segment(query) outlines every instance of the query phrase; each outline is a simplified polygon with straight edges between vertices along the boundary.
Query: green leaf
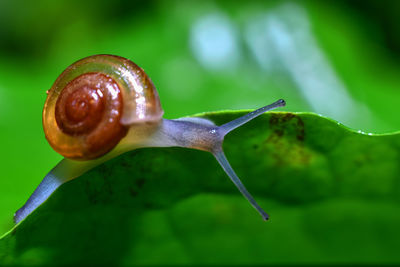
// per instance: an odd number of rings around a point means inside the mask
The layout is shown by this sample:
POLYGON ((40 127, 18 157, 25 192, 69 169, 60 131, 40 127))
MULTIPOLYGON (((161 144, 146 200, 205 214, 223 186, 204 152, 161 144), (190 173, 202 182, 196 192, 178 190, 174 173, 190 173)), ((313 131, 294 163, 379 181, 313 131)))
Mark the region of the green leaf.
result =
MULTIPOLYGON (((224 143, 225 152, 233 167, 249 190, 271 216, 270 221, 264 222, 259 215, 241 195, 211 155, 205 152, 179 148, 163 148, 141 149, 122 155, 63 185, 41 206, 27 218, 0 239, 0 265, 23 264, 29 265, 80 264, 206 264, 331 263, 400 263, 400 229, 400 134, 372 135, 354 132, 331 120, 309 113, 279 113, 266 114, 229 134, 224 143)), ((219 125, 243 114, 239 111, 201 114, 219 125)))

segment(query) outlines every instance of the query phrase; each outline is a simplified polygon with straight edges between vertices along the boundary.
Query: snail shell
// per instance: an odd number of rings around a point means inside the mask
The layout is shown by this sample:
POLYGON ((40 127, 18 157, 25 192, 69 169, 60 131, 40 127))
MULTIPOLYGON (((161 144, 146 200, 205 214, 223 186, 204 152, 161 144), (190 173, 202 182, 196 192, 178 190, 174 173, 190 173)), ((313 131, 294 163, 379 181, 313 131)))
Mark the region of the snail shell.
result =
POLYGON ((161 120, 163 113, 157 92, 151 80, 141 68, 131 61, 121 57, 109 55, 96 55, 79 60, 67 68, 57 79, 48 93, 43 112, 43 125, 46 138, 55 151, 68 158, 79 160, 87 160, 100 157, 115 147, 128 132, 129 126, 144 123, 157 123, 161 120))

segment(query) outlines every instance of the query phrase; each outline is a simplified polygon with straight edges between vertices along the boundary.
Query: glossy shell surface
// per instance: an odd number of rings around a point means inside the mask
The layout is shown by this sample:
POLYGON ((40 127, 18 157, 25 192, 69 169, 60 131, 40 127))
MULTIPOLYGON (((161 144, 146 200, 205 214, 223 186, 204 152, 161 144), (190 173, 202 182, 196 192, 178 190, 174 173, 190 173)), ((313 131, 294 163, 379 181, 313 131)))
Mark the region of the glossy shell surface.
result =
POLYGON ((48 93, 43 112, 43 126, 46 137, 52 147, 63 156, 74 159, 83 160, 96 158, 106 153, 114 147, 125 134, 130 125, 145 123, 155 123, 161 120, 163 113, 157 92, 152 82, 143 70, 130 60, 121 57, 109 55, 95 55, 78 61, 67 68, 58 78, 48 93), (79 122, 76 126, 62 121, 66 118, 79 122), (65 111, 60 108, 60 102, 68 107, 65 111), (85 118, 90 115, 94 116, 93 121, 85 118), (71 89, 77 83, 79 90, 71 89), (77 103, 83 103, 83 106, 77 106, 77 103), (85 104, 90 103, 89 110, 85 104), (108 131, 104 126, 110 127, 108 131), (63 92, 64 89, 71 92, 63 92), (94 139, 94 136, 100 140, 94 139))

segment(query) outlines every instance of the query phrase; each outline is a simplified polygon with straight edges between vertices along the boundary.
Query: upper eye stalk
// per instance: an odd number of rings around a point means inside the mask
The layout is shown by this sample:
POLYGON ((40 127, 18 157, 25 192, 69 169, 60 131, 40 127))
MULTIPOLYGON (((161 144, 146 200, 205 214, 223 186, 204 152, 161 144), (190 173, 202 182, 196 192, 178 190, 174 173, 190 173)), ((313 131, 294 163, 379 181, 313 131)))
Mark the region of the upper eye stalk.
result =
POLYGON ((163 112, 157 92, 151 80, 143 70, 130 60, 118 56, 108 55, 94 55, 78 61, 67 68, 57 79, 48 93, 43 112, 43 126, 46 138, 52 147, 65 158, 48 173, 24 205, 15 214, 14 219, 16 223, 20 222, 41 204, 62 184, 77 177, 94 167, 122 153, 135 149, 145 147, 168 147, 175 146, 191 148, 207 151, 213 154, 224 170, 243 195, 260 214, 264 220, 268 220, 269 216, 257 203, 242 183, 230 165, 223 152, 222 145, 225 136, 231 131, 264 113, 275 108, 285 106, 285 101, 281 99, 271 104, 256 110, 218 127, 209 120, 197 118, 184 118, 173 120, 162 119, 163 112))

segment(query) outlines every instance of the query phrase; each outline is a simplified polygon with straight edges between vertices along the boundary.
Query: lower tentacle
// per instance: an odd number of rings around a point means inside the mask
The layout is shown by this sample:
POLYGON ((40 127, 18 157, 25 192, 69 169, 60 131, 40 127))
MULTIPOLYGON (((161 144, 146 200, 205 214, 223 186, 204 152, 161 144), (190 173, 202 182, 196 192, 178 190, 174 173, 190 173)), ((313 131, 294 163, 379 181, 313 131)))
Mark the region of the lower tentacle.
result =
POLYGON ((243 184, 230 165, 224 154, 222 150, 220 150, 213 153, 215 157, 232 181, 242 194, 251 204, 259 213, 263 218, 264 220, 268 220, 269 216, 260 206, 247 190, 243 184))

